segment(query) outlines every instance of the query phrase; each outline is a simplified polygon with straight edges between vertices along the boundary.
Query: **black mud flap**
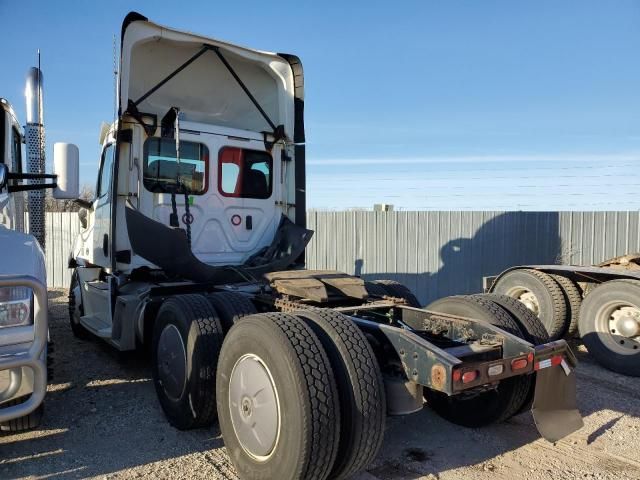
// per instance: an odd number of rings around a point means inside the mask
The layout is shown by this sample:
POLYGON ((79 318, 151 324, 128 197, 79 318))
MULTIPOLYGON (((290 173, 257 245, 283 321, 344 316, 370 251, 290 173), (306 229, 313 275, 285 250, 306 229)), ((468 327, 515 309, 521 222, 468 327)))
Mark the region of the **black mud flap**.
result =
POLYGON ((537 373, 537 377, 535 394, 532 412, 537 429, 543 437, 550 442, 555 442, 580 429, 584 424, 581 416, 577 408, 576 379, 574 371, 566 364, 541 369, 537 373))

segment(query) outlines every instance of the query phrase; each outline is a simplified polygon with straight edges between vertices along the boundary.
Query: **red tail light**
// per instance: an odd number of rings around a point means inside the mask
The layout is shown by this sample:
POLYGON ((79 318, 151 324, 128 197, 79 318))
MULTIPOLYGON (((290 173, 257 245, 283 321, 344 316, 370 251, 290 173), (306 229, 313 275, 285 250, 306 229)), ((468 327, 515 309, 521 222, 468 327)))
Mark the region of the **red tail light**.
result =
POLYGON ((512 360, 511 365, 512 370, 520 370, 526 368, 529 363, 529 362, 528 358, 524 357, 526 358, 520 358, 512 360))
POLYGON ((474 371, 468 371, 462 374, 462 382, 464 383, 468 383, 472 382, 477 379, 478 375, 478 373, 475 369, 474 371))

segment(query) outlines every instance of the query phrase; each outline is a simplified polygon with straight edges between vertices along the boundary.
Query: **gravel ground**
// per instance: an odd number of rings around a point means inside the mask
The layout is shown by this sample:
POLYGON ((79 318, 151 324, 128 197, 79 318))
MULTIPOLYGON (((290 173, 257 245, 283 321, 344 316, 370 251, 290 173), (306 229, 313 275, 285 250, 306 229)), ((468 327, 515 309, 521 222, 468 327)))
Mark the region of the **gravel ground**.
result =
MULTIPOLYGON (((0 437, 0 478, 186 478, 237 479, 217 427, 186 432, 177 431, 168 425, 157 402, 147 361, 137 355, 119 355, 100 341, 81 341, 73 337, 67 324, 66 295, 61 291, 51 291, 51 336, 55 344, 54 361, 55 377, 47 395, 44 423, 36 431, 0 437)), ((578 347, 581 363, 578 369, 579 406, 585 419, 585 428, 554 445, 540 439, 530 414, 521 415, 504 424, 482 429, 466 429, 447 423, 428 409, 413 415, 388 419, 385 443, 380 457, 356 480, 419 479, 567 479, 640 479, 640 378, 628 378, 611 373, 599 367, 578 347)))

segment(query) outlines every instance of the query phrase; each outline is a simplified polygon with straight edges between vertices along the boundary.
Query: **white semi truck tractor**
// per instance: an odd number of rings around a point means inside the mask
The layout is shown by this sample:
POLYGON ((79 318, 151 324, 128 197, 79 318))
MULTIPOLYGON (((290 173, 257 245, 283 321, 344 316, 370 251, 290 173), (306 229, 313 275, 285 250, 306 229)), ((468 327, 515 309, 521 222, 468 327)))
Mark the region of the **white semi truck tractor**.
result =
POLYGON ((564 340, 549 342, 537 317, 518 305, 499 304, 482 296, 452 298, 436 312, 423 310, 407 287, 388 281, 369 282, 337 271, 313 271, 304 269, 304 250, 313 233, 306 228, 305 190, 304 76, 300 60, 294 55, 255 50, 155 24, 136 12, 123 20, 117 121, 103 132, 95 200, 81 213, 82 228, 68 266, 74 270, 69 295, 70 327, 77 336, 95 335, 122 352, 148 346, 159 404, 170 423, 180 429, 204 427, 218 420, 229 456, 242 479, 339 479, 351 477, 375 458, 382 444, 386 415, 408 415, 428 405, 450 421, 472 428, 502 421, 532 408, 541 435, 554 442, 582 426, 575 402, 575 359, 564 340))
MULTIPOLYGON (((0 97, 0 431, 16 432, 36 427, 41 419, 47 384, 48 326, 45 260, 43 249, 35 236, 24 232, 25 202, 23 192, 44 193, 44 189, 54 188, 54 198, 76 198, 78 194, 78 161, 77 148, 66 144, 55 144, 56 156, 54 164, 58 174, 44 174, 44 129, 42 123, 42 75, 39 69, 30 69, 27 79, 27 137, 9 102, 0 97), (23 151, 26 151, 29 162, 23 161, 23 151), (26 138, 27 148, 22 148, 26 138)), ((30 223, 43 241, 44 238, 44 195, 36 195, 30 198, 30 223)))

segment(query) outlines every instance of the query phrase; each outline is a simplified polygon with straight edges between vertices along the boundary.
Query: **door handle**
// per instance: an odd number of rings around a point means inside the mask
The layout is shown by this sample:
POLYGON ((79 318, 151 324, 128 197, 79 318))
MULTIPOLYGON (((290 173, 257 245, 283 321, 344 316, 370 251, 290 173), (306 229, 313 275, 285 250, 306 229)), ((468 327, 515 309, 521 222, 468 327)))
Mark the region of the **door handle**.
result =
POLYGON ((104 234, 103 239, 103 245, 102 247, 104 256, 107 257, 109 256, 108 247, 109 246, 108 243, 109 239, 108 234, 104 234))
POLYGON ((248 230, 252 230, 252 216, 247 214, 245 223, 247 231, 248 230))

